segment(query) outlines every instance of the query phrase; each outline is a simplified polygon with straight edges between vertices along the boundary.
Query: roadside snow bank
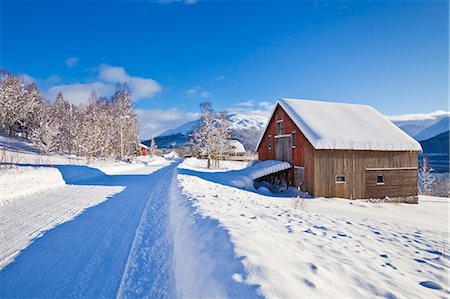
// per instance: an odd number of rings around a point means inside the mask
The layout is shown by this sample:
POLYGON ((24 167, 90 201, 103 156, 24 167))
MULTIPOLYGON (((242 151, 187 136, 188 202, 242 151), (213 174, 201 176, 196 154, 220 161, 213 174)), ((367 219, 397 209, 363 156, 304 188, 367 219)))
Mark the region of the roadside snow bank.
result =
POLYGON ((30 194, 42 192, 51 189, 64 186, 65 182, 59 170, 55 168, 45 167, 15 167, 17 168, 3 169, 0 170, 0 206, 15 199, 16 198, 25 196, 30 194))
POLYGON ((252 298, 259 297, 257 290, 258 286, 245 283, 241 280, 246 279, 246 273, 238 257, 235 256, 233 245, 226 229, 220 228, 221 224, 217 220, 203 216, 198 209, 197 205, 181 187, 175 172, 170 192, 171 203, 170 224, 173 236, 173 268, 175 275, 175 285, 177 298, 252 298))

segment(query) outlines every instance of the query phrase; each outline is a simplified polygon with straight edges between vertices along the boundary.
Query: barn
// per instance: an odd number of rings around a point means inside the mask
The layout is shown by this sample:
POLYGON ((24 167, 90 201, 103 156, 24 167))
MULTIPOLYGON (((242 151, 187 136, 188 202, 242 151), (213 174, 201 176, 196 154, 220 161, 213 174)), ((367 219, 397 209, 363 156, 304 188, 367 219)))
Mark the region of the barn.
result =
POLYGON ((366 105, 351 104, 294 99, 280 99, 274 109, 257 146, 259 160, 281 160, 290 162, 293 166, 289 175, 290 183, 299 187, 305 192, 317 197, 337 197, 354 199, 386 197, 411 200, 418 197, 418 154, 421 149, 420 144, 388 120, 373 108, 366 105))

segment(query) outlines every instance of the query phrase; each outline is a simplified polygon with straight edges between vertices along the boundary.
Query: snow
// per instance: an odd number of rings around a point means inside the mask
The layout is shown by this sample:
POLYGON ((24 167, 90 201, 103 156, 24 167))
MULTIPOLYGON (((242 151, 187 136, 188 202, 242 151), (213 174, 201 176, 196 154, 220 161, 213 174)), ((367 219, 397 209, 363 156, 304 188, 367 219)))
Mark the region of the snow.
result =
MULTIPOLYGON (((206 178, 210 178, 215 180, 220 183, 229 185, 234 187, 247 189, 250 190, 254 190, 254 180, 268 175, 274 173, 291 168, 291 164, 285 161, 270 160, 262 161, 243 169, 241 169, 249 164, 245 162, 221 161, 220 163, 222 166, 222 171, 216 172, 212 170, 209 174, 206 172, 199 174, 206 178)), ((183 164, 192 168, 203 168, 205 161, 194 158, 189 158, 184 161, 183 164)))
POLYGON ((148 201, 147 187, 148 183, 145 178, 155 172, 172 164, 162 157, 140 157, 133 163, 119 162, 111 160, 96 160, 87 166, 85 158, 63 155, 40 155, 26 142, 22 140, 0 136, 0 141, 4 148, 2 153, 8 161, 8 157, 15 157, 9 160, 35 166, 24 166, 8 165, 0 170, 0 227, 0 269, 11 263, 18 256, 21 251, 25 250, 40 237, 46 236, 47 232, 71 220, 76 219, 87 210, 114 197, 135 181, 140 183, 135 186, 134 192, 148 201))
POLYGON ((174 151, 172 151, 165 153, 163 156, 164 158, 169 159, 179 158, 179 157, 178 153, 174 151))
POLYGON ((0 269, 9 263, 25 248, 35 239, 41 236, 47 231, 65 222, 72 220, 85 210, 106 200, 111 196, 123 190, 123 187, 89 186, 65 186, 67 187, 57 189, 49 190, 45 193, 36 194, 25 197, 5 205, 0 206, 0 224, 2 228, 0 235, 0 269))
POLYGON ((168 221, 169 201, 167 193, 176 164, 168 165, 155 162, 150 166, 140 163, 140 168, 130 169, 109 176, 95 168, 79 165, 56 165, 69 185, 37 196, 30 196, 0 208, 0 224, 2 228, 0 238, 3 267, 0 272, 0 280, 7 283, 2 285, 2 297, 58 297, 62 298, 75 297, 87 297, 91 298, 106 297, 174 297, 174 282, 171 253, 172 244, 168 221))
POLYGON ((0 169, 0 207, 11 201, 16 200, 21 197, 35 193, 41 193, 48 190, 64 186, 65 182, 62 177, 61 173, 56 168, 44 167, 14 167, 12 168, 0 169))
POLYGON ((160 137, 175 135, 179 134, 186 135, 193 132, 196 127, 200 124, 200 121, 199 120, 195 120, 184 124, 176 128, 168 130, 157 136, 160 137))
POLYGON ((245 149, 242 143, 241 143, 237 140, 230 140, 230 153, 236 154, 239 153, 245 153, 245 149))
MULTIPOLYGON (((395 298, 408 297, 446 297, 449 291, 449 257, 442 248, 448 245, 448 210, 450 206, 449 198, 420 196, 419 205, 376 203, 338 199, 298 199, 263 195, 253 191, 235 187, 228 178, 227 171, 216 172, 206 171, 204 163, 187 160, 179 165, 178 184, 184 200, 179 199, 178 214, 190 215, 190 227, 188 219, 176 226, 174 260, 186 260, 187 264, 175 266, 176 271, 187 271, 177 283, 187 296, 199 294, 195 284, 189 280, 187 269, 192 269, 198 287, 223 280, 225 285, 241 288, 242 294, 233 293, 234 297, 255 297, 260 295, 268 298, 325 297, 347 297, 360 298, 383 297, 395 298), (296 199, 307 201, 303 209, 294 209, 296 199), (195 253, 203 262, 199 265, 188 258, 195 253), (233 268, 226 268, 227 263, 232 264, 233 268), (182 213, 181 201, 186 211, 182 213)), ((231 297, 229 288, 222 289, 217 286, 209 297, 231 297)), ((234 168, 243 168, 244 164, 237 164, 234 168)), ((228 172, 238 175, 239 169, 228 172)))
POLYGON ((293 99, 280 99, 278 102, 309 141, 315 149, 365 150, 402 151, 421 151, 420 144, 388 120, 373 108, 366 105, 350 104, 327 102, 293 99))

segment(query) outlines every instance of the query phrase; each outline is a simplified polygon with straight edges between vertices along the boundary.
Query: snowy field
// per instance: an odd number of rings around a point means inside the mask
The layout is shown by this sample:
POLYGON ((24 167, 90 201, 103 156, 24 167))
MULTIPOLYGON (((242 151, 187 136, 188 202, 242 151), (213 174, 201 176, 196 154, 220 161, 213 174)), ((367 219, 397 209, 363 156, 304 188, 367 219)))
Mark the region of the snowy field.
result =
MULTIPOLYGON (((183 195, 174 202, 180 223, 174 225, 175 235, 175 269, 179 276, 176 289, 186 297, 202 295, 205 291, 201 288, 202 282, 211 286, 208 296, 228 297, 258 295, 271 298, 326 297, 344 297, 363 298, 376 297, 399 298, 447 298, 449 294, 448 218, 449 198, 421 197, 419 205, 373 203, 340 199, 311 198, 300 208, 293 208, 296 202, 292 198, 261 195, 254 190, 245 190, 226 183, 224 173, 212 173, 205 169, 205 162, 194 159, 187 159, 179 166, 178 185, 183 195), (182 220, 183 211, 195 217, 189 233, 189 219, 182 220), (200 261, 187 262, 190 255, 196 255, 200 261), (189 238, 176 240, 177 235, 184 236, 190 234, 189 238), (196 277, 196 281, 189 280, 189 275, 196 277)), ((245 167, 246 163, 224 162, 225 168, 234 170, 245 167)))

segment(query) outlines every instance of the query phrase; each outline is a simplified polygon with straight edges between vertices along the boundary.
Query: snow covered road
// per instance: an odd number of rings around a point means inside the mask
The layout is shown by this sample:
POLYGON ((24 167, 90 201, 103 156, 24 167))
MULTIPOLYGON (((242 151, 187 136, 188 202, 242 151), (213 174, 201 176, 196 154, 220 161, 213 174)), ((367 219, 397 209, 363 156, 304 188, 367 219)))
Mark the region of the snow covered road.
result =
POLYGON ((178 164, 174 163, 149 174, 126 174, 107 175, 96 170, 83 166, 67 165, 58 167, 67 183, 73 185, 70 191, 75 198, 95 186, 124 186, 124 190, 112 196, 107 200, 87 210, 72 221, 66 222, 47 232, 22 251, 14 261, 0 271, 0 298, 19 297, 63 298, 72 297, 114 297, 118 294, 122 297, 174 297, 171 249, 168 214, 169 202, 168 195, 174 169, 178 164))

